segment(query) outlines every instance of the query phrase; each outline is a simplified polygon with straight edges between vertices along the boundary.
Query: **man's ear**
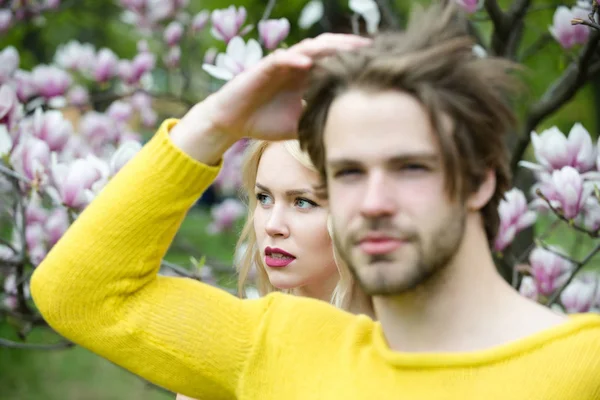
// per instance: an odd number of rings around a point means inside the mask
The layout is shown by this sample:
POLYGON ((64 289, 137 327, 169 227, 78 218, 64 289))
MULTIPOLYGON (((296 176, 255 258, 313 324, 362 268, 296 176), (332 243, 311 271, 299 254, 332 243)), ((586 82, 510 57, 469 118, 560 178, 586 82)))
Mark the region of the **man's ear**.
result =
POLYGON ((492 170, 488 170, 483 181, 479 186, 476 191, 472 192, 469 196, 467 202, 467 206, 470 211, 478 211, 482 209, 490 200, 495 192, 496 186, 496 178, 495 171, 492 170))

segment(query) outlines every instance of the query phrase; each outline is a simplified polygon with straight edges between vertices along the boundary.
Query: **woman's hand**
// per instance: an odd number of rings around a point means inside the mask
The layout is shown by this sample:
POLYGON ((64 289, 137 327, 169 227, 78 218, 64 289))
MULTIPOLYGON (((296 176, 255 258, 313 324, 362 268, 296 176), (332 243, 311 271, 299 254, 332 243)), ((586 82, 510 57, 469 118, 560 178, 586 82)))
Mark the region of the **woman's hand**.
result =
POLYGON ((286 50, 279 49, 263 59, 252 68, 243 72, 227 83, 219 90, 191 109, 172 130, 171 137, 175 144, 190 155, 200 161, 209 164, 215 164, 231 144, 244 137, 269 140, 278 140, 295 138, 297 134, 297 124, 302 111, 302 96, 310 69, 316 59, 341 51, 351 50, 370 44, 372 40, 353 35, 325 33, 313 39, 307 39, 286 50))

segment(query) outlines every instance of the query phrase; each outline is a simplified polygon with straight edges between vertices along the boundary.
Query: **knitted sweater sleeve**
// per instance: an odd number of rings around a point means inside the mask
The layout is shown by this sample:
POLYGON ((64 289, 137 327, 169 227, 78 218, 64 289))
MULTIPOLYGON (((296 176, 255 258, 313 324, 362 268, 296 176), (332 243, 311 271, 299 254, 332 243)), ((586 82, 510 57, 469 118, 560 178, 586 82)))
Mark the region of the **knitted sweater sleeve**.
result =
POLYGON ((243 301, 221 290, 190 279, 158 276, 160 263, 186 213, 218 174, 220 166, 212 167, 196 162, 171 143, 167 132, 177 121, 167 119, 149 142, 111 181, 82 213, 35 271, 31 283, 32 296, 44 319, 60 334, 78 344, 156 384, 178 393, 211 400, 234 398, 260 325, 268 312, 269 298, 243 301))

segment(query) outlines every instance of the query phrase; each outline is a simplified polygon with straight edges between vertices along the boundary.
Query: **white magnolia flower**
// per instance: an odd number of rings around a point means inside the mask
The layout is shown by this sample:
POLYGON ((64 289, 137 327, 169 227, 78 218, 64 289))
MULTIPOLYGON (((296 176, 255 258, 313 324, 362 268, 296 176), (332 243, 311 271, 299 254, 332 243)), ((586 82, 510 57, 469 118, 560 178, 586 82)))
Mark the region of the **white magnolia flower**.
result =
POLYGON ((352 11, 362 16, 366 23, 367 32, 370 34, 374 34, 378 31, 378 27, 381 19, 381 15, 377 3, 373 0, 349 0, 349 6, 352 11))
POLYGON ((221 53, 217 55, 215 65, 209 64, 203 64, 203 69, 213 77, 224 80, 229 80, 240 73, 256 64, 263 56, 262 48, 256 40, 250 38, 246 44, 241 37, 237 36, 231 40, 227 46, 226 53, 221 53))
POLYGON ((0 124, 0 158, 2 158, 7 155, 8 155, 12 147, 12 139, 10 134, 5 124, 0 124))
POLYGON ((324 14, 324 9, 323 2, 319 0, 311 0, 302 10, 298 22, 299 27, 302 29, 308 29, 320 20, 321 20, 324 14))

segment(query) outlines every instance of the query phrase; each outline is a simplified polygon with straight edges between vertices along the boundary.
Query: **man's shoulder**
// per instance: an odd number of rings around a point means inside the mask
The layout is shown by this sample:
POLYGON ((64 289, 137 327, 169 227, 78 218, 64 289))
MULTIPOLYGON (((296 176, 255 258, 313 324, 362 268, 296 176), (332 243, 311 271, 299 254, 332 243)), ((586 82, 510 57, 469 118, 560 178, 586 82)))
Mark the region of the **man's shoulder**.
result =
POLYGON ((556 357, 574 365, 582 366, 600 373, 600 314, 588 313, 574 314, 567 317, 566 321, 548 330, 545 334, 546 338, 545 342, 547 349, 548 353, 556 357))

